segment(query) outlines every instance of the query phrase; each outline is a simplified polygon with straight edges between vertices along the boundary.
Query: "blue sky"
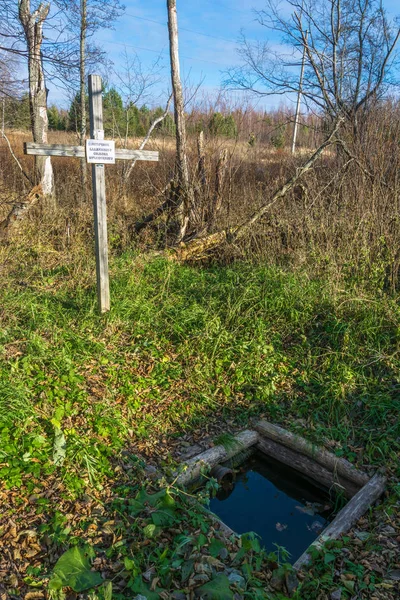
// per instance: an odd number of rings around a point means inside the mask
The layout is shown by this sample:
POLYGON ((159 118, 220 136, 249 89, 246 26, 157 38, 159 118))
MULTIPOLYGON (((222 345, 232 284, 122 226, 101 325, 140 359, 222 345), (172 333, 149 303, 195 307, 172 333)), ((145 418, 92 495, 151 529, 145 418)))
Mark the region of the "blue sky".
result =
MULTIPOLYGON (((177 0, 180 41, 180 50, 182 78, 194 86, 202 82, 202 93, 214 95, 221 85, 224 70, 238 63, 236 50, 238 46, 237 40, 242 29, 248 39, 263 40, 266 32, 256 21, 254 10, 265 8, 265 0, 177 0)), ((122 69, 123 63, 122 55, 126 47, 127 54, 134 52, 138 55, 144 71, 149 70, 153 62, 160 56, 160 62, 163 67, 161 75, 162 79, 154 90, 154 101, 164 102, 170 86, 166 0, 125 0, 126 12, 115 24, 113 29, 105 29, 97 34, 96 41, 106 51, 116 70, 122 69)), ((396 6, 399 0, 387 0, 383 2, 388 12, 393 14, 400 13, 396 6)), ((51 89, 49 101, 63 103, 63 94, 61 90, 51 89)), ((282 102, 282 98, 268 100, 265 105, 276 106, 282 102)), ((272 41, 279 42, 278 38, 272 41)))
MULTIPOLYGON (((238 63, 236 51, 241 29, 250 39, 262 39, 263 29, 256 23, 253 9, 262 9, 265 5, 265 0, 199 0, 178 0, 179 37, 182 79, 194 86, 202 82, 201 94, 215 95, 220 87, 224 70, 238 63)), ((123 52, 136 53, 140 60, 144 71, 151 69, 151 65, 159 58, 162 69, 161 76, 162 80, 155 90, 155 101, 165 102, 170 86, 166 0, 125 0, 126 13, 114 24, 113 29, 104 29, 96 35, 96 41, 107 53, 114 65, 115 70, 123 70, 123 52)), ((50 90, 49 103, 65 104, 65 93, 60 89, 56 89, 49 85, 50 90)))
MULTIPOLYGON (((251 8, 260 9, 265 5, 264 0, 223 0, 219 1, 207 0, 178 0, 178 12, 181 65, 183 79, 189 75, 194 84, 205 77, 205 85, 212 88, 219 87, 221 80, 221 71, 237 63, 236 50, 238 37, 242 27, 248 37, 260 38, 262 33, 251 8)), ((168 68, 168 45, 166 0, 153 0, 149 3, 142 0, 128 0, 122 25, 118 23, 115 31, 106 31, 110 52, 114 61, 118 60, 119 48, 113 44, 117 39, 138 47, 137 52, 144 61, 154 60, 157 51, 164 50, 164 62, 168 68), (138 17, 151 19, 164 25, 139 19, 138 17)))

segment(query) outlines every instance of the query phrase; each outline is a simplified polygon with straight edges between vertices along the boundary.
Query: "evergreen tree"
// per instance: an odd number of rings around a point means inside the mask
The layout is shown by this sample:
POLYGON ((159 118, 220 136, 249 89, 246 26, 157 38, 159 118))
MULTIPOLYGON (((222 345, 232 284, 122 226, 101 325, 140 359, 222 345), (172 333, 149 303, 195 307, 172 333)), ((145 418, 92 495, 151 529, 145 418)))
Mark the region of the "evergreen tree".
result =
MULTIPOLYGON (((68 129, 77 133, 80 131, 80 127, 81 119, 80 120, 81 110, 80 93, 77 93, 72 100, 68 114, 68 129)), ((86 96, 86 108, 88 111, 88 96, 86 96)))
POLYGON ((106 135, 110 135, 112 137, 120 136, 124 135, 125 131, 126 115, 125 117, 122 98, 115 88, 111 88, 103 94, 103 109, 104 127, 106 135))
POLYGON ((12 97, 6 98, 4 107, 5 109, 4 119, 6 127, 13 129, 26 130, 30 129, 31 125, 31 121, 29 99, 29 93, 24 93, 20 98, 16 97, 12 97))
POLYGON ((53 103, 48 109, 49 129, 54 130, 66 130, 66 122, 65 115, 62 115, 60 110, 53 103))
POLYGON ((229 137, 236 137, 237 133, 237 126, 233 115, 224 116, 224 115, 216 111, 213 115, 209 123, 209 130, 211 134, 215 136, 219 135, 223 135, 229 137))

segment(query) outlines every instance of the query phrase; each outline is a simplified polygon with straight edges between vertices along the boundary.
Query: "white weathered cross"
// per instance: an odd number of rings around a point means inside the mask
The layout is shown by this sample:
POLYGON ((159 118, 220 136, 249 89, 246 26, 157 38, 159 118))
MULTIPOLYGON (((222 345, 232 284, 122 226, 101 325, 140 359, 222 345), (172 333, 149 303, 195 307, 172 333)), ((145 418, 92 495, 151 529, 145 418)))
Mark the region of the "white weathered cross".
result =
POLYGON ((87 162, 92 164, 92 180, 94 215, 97 286, 99 308, 102 313, 109 311, 110 305, 107 228, 105 180, 105 164, 114 164, 116 160, 135 160, 158 161, 159 156, 158 152, 151 151, 120 149, 115 149, 115 141, 104 140, 103 117, 102 88, 101 76, 96 75, 89 75, 89 84, 90 133, 91 139, 86 141, 86 147, 70 145, 25 143, 25 154, 40 156, 52 156, 86 158, 87 162))

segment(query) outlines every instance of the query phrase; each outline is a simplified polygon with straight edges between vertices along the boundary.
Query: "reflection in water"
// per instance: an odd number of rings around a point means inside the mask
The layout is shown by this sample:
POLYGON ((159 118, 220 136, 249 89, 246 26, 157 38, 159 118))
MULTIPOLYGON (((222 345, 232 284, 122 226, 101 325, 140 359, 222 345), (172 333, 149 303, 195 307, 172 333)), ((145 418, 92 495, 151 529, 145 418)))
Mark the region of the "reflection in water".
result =
POLYGON ((221 487, 216 497, 210 500, 210 509, 216 514, 230 527, 238 533, 254 531, 261 537, 261 541, 267 551, 275 550, 274 544, 285 547, 290 553, 290 558, 293 563, 322 531, 333 515, 333 507, 327 490, 318 487, 297 472, 266 456, 256 453, 240 467, 235 483, 221 487))

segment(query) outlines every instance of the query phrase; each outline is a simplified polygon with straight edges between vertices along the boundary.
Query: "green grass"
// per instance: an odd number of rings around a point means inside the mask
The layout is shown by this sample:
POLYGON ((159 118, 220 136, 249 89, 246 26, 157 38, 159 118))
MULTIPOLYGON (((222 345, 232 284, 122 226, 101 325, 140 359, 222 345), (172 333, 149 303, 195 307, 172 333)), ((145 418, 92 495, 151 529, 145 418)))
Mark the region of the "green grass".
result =
POLYGON ((328 281, 312 281, 304 273, 292 274, 273 268, 241 264, 234 267, 198 269, 158 260, 143 263, 126 256, 112 264, 112 312, 101 319, 96 312, 93 290, 71 285, 71 272, 58 269, 30 277, 28 286, 9 286, 3 293, 2 322, 1 413, 4 459, 16 444, 24 449, 23 457, 12 467, 1 467, 0 476, 14 486, 23 473, 51 469, 51 456, 55 425, 61 427, 68 439, 65 477, 77 470, 92 480, 105 469, 111 453, 119 452, 128 438, 146 439, 177 434, 218 416, 230 417, 244 423, 252 415, 265 411, 278 420, 292 415, 312 421, 314 436, 329 436, 346 444, 342 451, 347 454, 349 445, 363 444, 370 461, 383 462, 397 451, 392 442, 398 436, 397 401, 400 391, 399 367, 400 311, 396 297, 375 297, 351 290, 333 290, 328 281))
POLYGON ((116 460, 134 447, 169 464, 168 443, 177 436, 226 419, 242 427, 254 415, 262 414, 293 429, 304 431, 315 441, 333 440, 337 453, 361 464, 386 465, 394 475, 400 446, 398 414, 400 391, 400 298, 354 287, 339 289, 328 280, 311 278, 304 272, 293 273, 273 267, 242 263, 227 267, 214 266, 199 268, 179 265, 162 259, 144 260, 128 254, 111 262, 112 311, 102 318, 96 313, 95 290, 87 286, 88 274, 80 279, 71 266, 46 270, 32 264, 22 265, 17 276, 10 275, 2 290, 0 349, 0 477, 7 488, 22 488, 31 494, 50 476, 61 478, 67 495, 78 496, 89 489, 100 489, 106 477, 112 477, 116 460), (67 443, 61 466, 54 465, 55 439, 60 430, 67 443))

